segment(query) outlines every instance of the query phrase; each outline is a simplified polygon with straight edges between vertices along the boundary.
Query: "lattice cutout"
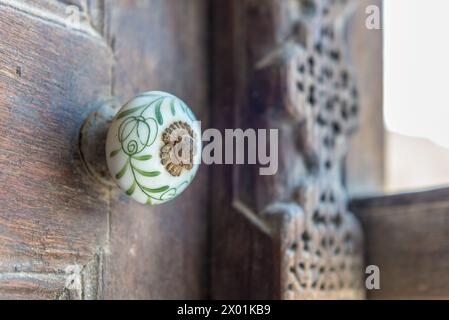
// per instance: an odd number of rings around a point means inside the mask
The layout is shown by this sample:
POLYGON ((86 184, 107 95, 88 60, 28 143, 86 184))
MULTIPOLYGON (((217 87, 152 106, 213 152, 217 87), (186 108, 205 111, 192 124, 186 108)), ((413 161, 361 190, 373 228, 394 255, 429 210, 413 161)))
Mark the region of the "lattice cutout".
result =
POLYGON ((295 231, 289 235, 284 250, 287 256, 285 268, 287 272, 284 291, 286 299, 317 298, 362 298, 364 294, 362 279, 363 265, 361 248, 362 244, 362 234, 359 226, 352 213, 348 212, 346 198, 341 175, 343 158, 347 151, 349 137, 356 127, 359 110, 357 89, 349 61, 341 26, 345 24, 346 14, 351 2, 334 0, 300 0, 301 20, 299 27, 307 30, 305 41, 296 43, 299 49, 287 62, 287 108, 301 123, 300 135, 302 152, 309 169, 308 182, 301 186, 297 192, 295 202, 302 208, 302 212, 298 213, 295 231))
POLYGON ((294 299, 305 298, 363 298, 362 279, 362 270, 361 233, 359 225, 352 214, 347 211, 345 197, 341 187, 334 185, 324 185, 317 182, 301 188, 297 201, 302 209, 295 217, 296 228, 286 241, 283 251, 287 254, 286 265, 288 272, 286 287, 286 298, 294 299))

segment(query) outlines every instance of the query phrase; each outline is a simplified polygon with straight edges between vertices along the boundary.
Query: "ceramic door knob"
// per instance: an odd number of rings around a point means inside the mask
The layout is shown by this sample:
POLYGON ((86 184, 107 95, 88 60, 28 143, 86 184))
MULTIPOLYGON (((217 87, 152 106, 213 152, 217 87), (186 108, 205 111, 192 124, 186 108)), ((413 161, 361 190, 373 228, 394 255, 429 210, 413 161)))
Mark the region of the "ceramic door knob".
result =
POLYGON ((111 175, 119 187, 131 197, 141 203, 154 205, 164 203, 173 199, 179 195, 189 186, 196 174, 199 166, 201 155, 201 137, 200 126, 190 108, 180 99, 168 93, 155 91, 140 94, 124 105, 117 114, 109 127, 106 142, 106 151, 107 165, 111 175))

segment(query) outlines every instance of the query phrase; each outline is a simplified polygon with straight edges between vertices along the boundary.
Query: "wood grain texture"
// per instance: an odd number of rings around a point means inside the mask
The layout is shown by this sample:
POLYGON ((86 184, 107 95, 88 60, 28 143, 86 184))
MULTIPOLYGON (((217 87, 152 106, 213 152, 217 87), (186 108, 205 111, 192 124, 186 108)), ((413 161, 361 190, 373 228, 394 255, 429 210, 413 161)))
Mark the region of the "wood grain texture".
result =
POLYGON ((368 292, 369 299, 449 299, 449 281, 448 277, 449 261, 449 189, 440 189, 426 192, 353 200, 351 207, 361 221, 364 229, 365 235, 366 263, 380 266, 380 290, 372 290, 368 292))
POLYGON ((63 27, 70 29, 71 32, 81 32, 97 38, 101 40, 100 34, 103 34, 104 20, 104 10, 105 0, 1 0, 2 6, 7 6, 16 10, 63 27))
MULTIPOLYGON (((212 299, 280 299, 279 274, 276 262, 271 258, 278 253, 270 235, 262 231, 261 220, 257 215, 272 198, 270 184, 266 181, 252 180, 257 174, 257 169, 249 166, 216 166, 212 171, 214 193, 212 197, 213 206, 212 219, 212 299)), ((260 57, 254 57, 255 50, 259 55, 263 49, 267 52, 271 49, 275 25, 270 10, 266 9, 265 24, 256 24, 248 29, 248 22, 252 16, 260 14, 258 8, 269 7, 268 1, 264 1, 259 5, 250 6, 248 1, 222 1, 214 3, 213 11, 214 45, 213 57, 214 73, 214 99, 213 126, 223 132, 227 128, 239 128, 246 129, 254 124, 264 128, 265 124, 256 117, 265 113, 262 103, 254 104, 253 114, 255 118, 251 118, 246 93, 249 83, 248 77, 251 73, 248 69, 260 57), (252 29, 265 36, 264 41, 248 41, 252 29)), ((253 96, 263 101, 275 101, 279 93, 276 89, 276 82, 280 76, 276 69, 263 72, 264 77, 260 76, 260 82, 265 82, 266 91, 260 91, 253 96)), ((252 22, 261 21, 256 18, 252 22)))
MULTIPOLYGON (((113 190, 111 194, 110 239, 110 252, 107 256, 105 270, 105 298, 145 299, 183 298, 187 299, 204 298, 207 294, 207 252, 208 204, 209 194, 207 168, 201 167, 196 178, 185 192, 175 200, 162 206, 153 207, 143 206, 129 200, 119 191, 113 190)), ((111 3, 107 8, 107 16, 111 17, 107 22, 108 38, 115 52, 116 62, 114 73, 113 93, 124 100, 130 99, 133 95, 142 91, 155 90, 168 91, 183 99, 206 126, 210 107, 208 103, 208 83, 207 10, 206 1, 201 0, 191 1, 166 0, 134 1, 128 0, 111 3)))
POLYGON ((112 55, 111 50, 96 38, 84 33, 74 32, 56 23, 0 3, 0 137, 0 298, 56 298, 65 288, 62 284, 71 273, 70 268, 83 269, 95 256, 106 241, 109 200, 107 191, 86 177, 81 167, 77 150, 77 141, 80 126, 89 111, 89 103, 110 94, 112 55))
POLYGON ((206 1, 183 2, 173 1, 115 1, 83 0, 52 1, 48 0, 27 1, 1 0, 0 35, 2 39, 0 46, 0 206, 0 297, 34 299, 47 298, 70 299, 117 298, 133 299, 200 298, 207 296, 207 210, 208 206, 207 171, 203 168, 193 184, 184 194, 171 204, 155 208, 141 206, 133 202, 117 189, 109 190, 90 178, 81 166, 78 151, 78 136, 81 125, 97 102, 114 94, 122 101, 143 90, 164 90, 177 95, 190 105, 198 117, 207 124, 208 112, 207 10, 206 1), (81 21, 79 28, 66 26, 66 10, 69 5, 80 7, 81 21))

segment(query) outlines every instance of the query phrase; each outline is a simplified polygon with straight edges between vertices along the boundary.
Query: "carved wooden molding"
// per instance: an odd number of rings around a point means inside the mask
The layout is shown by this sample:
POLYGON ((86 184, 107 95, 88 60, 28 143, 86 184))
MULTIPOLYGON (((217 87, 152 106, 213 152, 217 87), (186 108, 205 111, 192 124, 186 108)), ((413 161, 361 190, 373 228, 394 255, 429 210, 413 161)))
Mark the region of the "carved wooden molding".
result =
POLYGON ((282 249, 287 257, 281 270, 288 270, 284 285, 284 297, 288 299, 309 298, 363 298, 362 275, 361 229, 348 209, 341 175, 343 158, 347 151, 349 137, 355 128, 359 109, 357 89, 347 51, 343 28, 348 19, 351 8, 351 1, 304 1, 294 3, 300 13, 293 39, 296 52, 286 59, 287 84, 286 105, 290 114, 300 121, 304 121, 301 132, 301 150, 308 165, 308 181, 299 187, 296 200, 304 212, 294 217, 297 227, 294 232, 288 232, 282 236, 287 239, 282 249))
POLYGON ((79 32, 102 41, 101 35, 105 33, 105 18, 104 14, 105 6, 105 0, 17 0, 0 0, 0 6, 5 6, 16 9, 16 10, 45 21, 50 22, 65 28, 69 28, 73 32, 79 32), (80 21, 71 21, 76 19, 80 21))
POLYGON ((103 258, 104 252, 101 250, 92 257, 92 259, 85 265, 75 264, 66 266, 63 270, 55 270, 55 272, 22 272, 19 270, 12 272, 0 272, 0 298, 5 299, 47 299, 70 300, 91 300, 102 299, 103 295, 103 281, 102 277, 103 267, 103 258))
POLYGON ((222 192, 214 198, 214 205, 222 207, 214 215, 213 296, 217 298, 278 298, 282 299, 337 298, 364 298, 363 273, 362 231, 354 216, 348 211, 342 172, 343 162, 349 143, 349 137, 356 127, 359 110, 357 89, 347 49, 344 29, 354 7, 355 1, 311 0, 274 1, 270 0, 245 0, 233 5, 219 5, 216 14, 217 27, 223 34, 216 46, 215 63, 226 60, 229 64, 216 71, 216 106, 220 112, 220 118, 214 119, 219 127, 260 128, 279 128, 279 172, 274 176, 260 176, 254 168, 245 166, 217 170, 216 181, 232 176, 232 184, 218 187, 232 195, 228 197, 222 192), (232 283, 232 276, 240 283, 232 283))

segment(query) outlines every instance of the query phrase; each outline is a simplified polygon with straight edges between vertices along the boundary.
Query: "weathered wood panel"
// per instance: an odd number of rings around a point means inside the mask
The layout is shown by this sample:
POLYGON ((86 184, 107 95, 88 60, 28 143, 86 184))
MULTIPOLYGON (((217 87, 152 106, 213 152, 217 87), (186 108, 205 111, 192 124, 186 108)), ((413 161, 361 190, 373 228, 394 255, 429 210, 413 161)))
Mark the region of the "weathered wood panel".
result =
MULTIPOLYGON (((276 272, 275 265, 272 260, 265 258, 270 255, 271 242, 269 236, 264 244, 260 239, 263 234, 254 222, 260 221, 255 217, 254 221, 239 212, 232 207, 233 183, 233 168, 229 166, 212 168, 213 188, 215 192, 212 196, 213 207, 212 216, 212 298, 217 299, 231 298, 242 299, 272 298, 278 290, 271 280, 276 272), (261 255, 259 250, 250 250, 259 243, 263 247, 261 255)), ((226 128, 234 128, 235 108, 238 103, 246 74, 241 67, 241 73, 236 72, 239 68, 239 57, 235 45, 242 43, 241 32, 236 26, 240 17, 238 11, 241 6, 241 2, 231 1, 224 1, 213 4, 213 29, 216 36, 214 40, 213 64, 220 67, 214 68, 214 79, 213 84, 214 100, 213 127, 222 131, 226 128)), ((249 216, 254 217, 253 212, 249 212, 249 216)), ((244 25, 241 20, 242 29, 244 25)))
POLYGON ((356 200, 352 202, 351 208, 362 222, 365 238, 366 265, 377 265, 380 269, 380 290, 372 290, 368 292, 369 298, 374 299, 449 299, 449 189, 443 189, 419 193, 398 195, 356 200))
POLYGON ((48 0, 26 1, 1 0, 0 5, 1 14, 0 73, 0 146, 0 203, 3 208, 0 212, 0 297, 11 298, 199 298, 207 296, 207 170, 203 169, 191 187, 173 203, 157 208, 139 206, 128 199, 118 189, 110 190, 88 178, 80 163, 77 146, 79 129, 94 103, 113 94, 124 100, 143 90, 166 90, 179 96, 189 103, 199 118, 207 123, 208 108, 207 11, 206 1, 183 2, 173 1, 126 1, 80 0, 52 1, 48 0), (72 25, 66 7, 70 5, 78 6, 81 24, 72 25))
POLYGON ((103 33, 104 21, 104 10, 105 0, 1 0, 2 5, 13 8, 18 11, 25 12, 29 15, 45 20, 49 21, 60 26, 69 28, 75 31, 86 33, 92 36, 97 36, 103 33))
MULTIPOLYGON (((111 193, 110 238, 110 252, 107 257, 105 272, 105 298, 148 298, 152 299, 177 298, 204 298, 207 294, 207 254, 208 202, 210 189, 208 187, 207 167, 201 167, 194 181, 184 193, 173 201, 162 206, 152 207, 143 206, 129 200, 119 191, 115 189, 111 193)), ((190 1, 167 0, 133 1, 115 1, 107 7, 107 36, 115 52, 116 62, 114 73, 113 94, 125 100, 142 91, 155 90, 168 91, 178 96, 188 103, 199 119, 206 125, 210 108, 208 101, 208 86, 207 1, 200 0, 190 1)))
POLYGON ((89 111, 89 103, 110 94, 113 55, 106 43, 90 33, 81 30, 73 31, 45 16, 15 6, 12 1, 0 1, 0 209, 0 298, 55 298, 61 296, 67 288, 65 281, 76 269, 79 280, 86 265, 95 260, 106 241, 109 199, 107 190, 86 178, 79 161, 77 142, 80 127, 89 111))
POLYGON ((346 168, 347 172, 347 185, 350 195, 364 195, 383 192, 384 188, 385 156, 385 148, 383 112, 383 42, 382 29, 377 30, 366 28, 367 15, 365 9, 372 4, 382 10, 382 0, 358 0, 358 9, 351 23, 349 36, 351 40, 351 53, 360 93, 360 120, 358 130, 353 139, 348 156, 346 168))

